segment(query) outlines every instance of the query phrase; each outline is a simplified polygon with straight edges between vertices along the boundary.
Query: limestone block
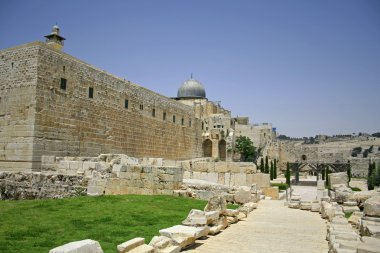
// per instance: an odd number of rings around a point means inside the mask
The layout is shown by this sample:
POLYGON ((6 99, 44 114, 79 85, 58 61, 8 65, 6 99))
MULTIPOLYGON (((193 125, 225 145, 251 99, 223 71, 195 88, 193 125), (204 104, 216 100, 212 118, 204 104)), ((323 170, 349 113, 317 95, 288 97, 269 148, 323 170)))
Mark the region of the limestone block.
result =
POLYGON ((239 212, 238 216, 237 217, 239 221, 245 219, 247 216, 247 214, 243 212, 239 212))
POLYGON ((300 209, 303 210, 311 210, 312 206, 312 203, 308 201, 301 201, 300 204, 300 209))
POLYGON ((270 176, 269 174, 261 173, 257 173, 252 175, 252 183, 256 184, 258 187, 263 188, 270 187, 270 176))
POLYGON ((145 239, 143 238, 135 238, 118 245, 117 248, 117 249, 119 253, 123 253, 128 252, 137 247, 144 244, 145 239))
POLYGON ((289 208, 298 209, 300 208, 300 202, 298 201, 292 201, 294 202, 289 202, 288 205, 289 208))
POLYGON ((49 253, 90 253, 88 252, 95 253, 103 253, 103 251, 100 245, 97 241, 86 239, 86 240, 71 242, 55 248, 49 251, 49 253))
POLYGON ((237 222, 238 222, 239 218, 238 220, 238 217, 235 217, 227 216, 227 220, 228 224, 233 224, 237 222))
POLYGON ((204 211, 208 212, 211 211, 219 211, 221 215, 222 214, 225 212, 226 208, 227 205, 226 200, 224 196, 215 196, 211 198, 210 199, 204 209, 204 211))
POLYGON ((333 185, 337 185, 341 184, 347 186, 348 188, 348 176, 346 172, 341 172, 337 173, 331 173, 328 175, 329 179, 329 188, 332 189, 333 187, 333 185))
POLYGON ((277 187, 270 187, 266 188, 262 188, 263 192, 266 197, 269 197, 274 200, 278 200, 279 198, 279 188, 277 187))
POLYGON ((216 226, 211 226, 210 228, 209 235, 215 235, 219 233, 220 231, 224 229, 224 226, 222 225, 214 225, 216 226))
POLYGON ((224 213, 224 215, 228 216, 235 217, 239 214, 239 211, 238 210, 230 209, 226 209, 224 213))
POLYGON ((196 240, 195 237, 187 236, 179 236, 181 237, 176 237, 172 238, 174 244, 180 246, 182 250, 183 249, 193 244, 194 244, 195 240, 196 240))
POLYGON ((92 170, 96 169, 96 162, 84 161, 83 164, 83 170, 87 171, 88 170, 92 170))
POLYGON ((301 201, 301 198, 303 198, 299 195, 291 195, 293 196, 289 199, 292 201, 301 201))
POLYGON ((358 228, 360 227, 360 223, 361 219, 363 216, 363 212, 358 211, 354 211, 356 212, 353 212, 351 216, 349 217, 348 222, 354 226, 358 228))
POLYGON ((178 225, 164 229, 159 230, 159 232, 162 236, 171 237, 169 238, 182 237, 193 237, 197 239, 199 238, 207 235, 209 231, 209 227, 194 227, 179 225, 178 225))
POLYGON ((325 188, 325 181, 323 180, 318 180, 317 183, 317 190, 324 190, 325 188))
POLYGON ((357 253, 376 253, 380 252, 380 239, 376 238, 368 237, 364 236, 361 238, 362 242, 358 244, 357 253))
POLYGON ((179 246, 173 245, 171 246, 170 246, 164 249, 158 251, 157 253, 179 253, 181 251, 181 247, 179 246))
POLYGON ((380 217, 380 196, 375 196, 366 200, 364 204, 364 215, 368 216, 379 217, 380 217))
POLYGON ((237 203, 242 204, 246 203, 251 202, 252 198, 251 194, 251 190, 250 187, 245 186, 240 186, 234 196, 234 201, 237 203))
POLYGON ((258 205, 257 203, 249 202, 247 204, 246 202, 243 206, 243 207, 247 207, 249 210, 249 212, 254 211, 252 210, 257 209, 258 205))
POLYGON ((205 226, 209 224, 211 224, 217 221, 219 217, 219 211, 212 211, 206 212, 199 210, 195 209, 192 209, 185 220, 181 222, 183 225, 190 226, 205 226))
POLYGON ((360 210, 358 206, 348 206, 344 205, 342 206, 343 208, 343 212, 346 213, 352 213, 357 211, 361 211, 360 210))
POLYGON ((353 194, 347 199, 350 201, 355 201, 358 203, 359 207, 363 207, 364 206, 364 202, 368 199, 374 196, 380 196, 380 192, 373 190, 369 191, 367 191, 353 192, 353 194))
POLYGON ((226 228, 227 226, 228 228, 229 223, 228 225, 227 217, 225 216, 221 216, 216 223, 216 225, 220 225, 222 226, 222 230, 226 228))
POLYGON ((155 251, 154 247, 144 244, 142 245, 141 245, 129 251, 126 252, 130 253, 154 253, 155 251))
POLYGON ((151 246, 157 249, 163 249, 171 245, 172 243, 172 239, 165 236, 154 236, 151 240, 149 244, 151 246))
POLYGON ((314 212, 319 212, 321 207, 321 203, 320 205, 319 201, 314 202, 316 201, 312 202, 311 207, 311 211, 314 212))
POLYGON ((334 185, 335 193, 335 199, 338 203, 342 204, 347 201, 348 201, 349 198, 353 193, 351 189, 342 184, 340 185, 334 185))

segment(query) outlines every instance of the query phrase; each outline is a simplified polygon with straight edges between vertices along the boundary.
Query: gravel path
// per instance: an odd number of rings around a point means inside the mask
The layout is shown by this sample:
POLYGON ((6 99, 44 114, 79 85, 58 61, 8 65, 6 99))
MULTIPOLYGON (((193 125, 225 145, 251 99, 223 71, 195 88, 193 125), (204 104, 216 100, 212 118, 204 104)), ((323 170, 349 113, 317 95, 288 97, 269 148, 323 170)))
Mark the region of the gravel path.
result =
POLYGON ((198 240, 196 246, 185 251, 190 253, 218 253, 223 252, 230 253, 300 253, 304 252, 313 253, 325 253, 329 251, 326 239, 326 226, 325 222, 318 213, 287 208, 283 201, 267 200, 259 202, 258 209, 251 212, 247 219, 234 224, 230 227, 216 236, 212 236, 205 240, 198 240))

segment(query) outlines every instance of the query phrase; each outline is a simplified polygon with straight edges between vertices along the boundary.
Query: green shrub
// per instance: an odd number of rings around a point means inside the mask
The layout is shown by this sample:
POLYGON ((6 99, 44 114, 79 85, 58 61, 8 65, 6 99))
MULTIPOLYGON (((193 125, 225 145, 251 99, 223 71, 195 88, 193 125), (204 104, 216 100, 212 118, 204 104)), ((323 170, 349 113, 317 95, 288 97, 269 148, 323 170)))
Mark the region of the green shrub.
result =
POLYGON ((288 184, 284 183, 271 183, 271 185, 272 187, 277 186, 279 187, 279 190, 285 190, 290 186, 288 184))
POLYGON ((351 191, 361 191, 361 189, 356 187, 349 187, 353 190, 351 191))
POLYGON ((348 220, 350 217, 353 213, 354 212, 352 212, 347 212, 346 214, 345 212, 345 216, 348 220))

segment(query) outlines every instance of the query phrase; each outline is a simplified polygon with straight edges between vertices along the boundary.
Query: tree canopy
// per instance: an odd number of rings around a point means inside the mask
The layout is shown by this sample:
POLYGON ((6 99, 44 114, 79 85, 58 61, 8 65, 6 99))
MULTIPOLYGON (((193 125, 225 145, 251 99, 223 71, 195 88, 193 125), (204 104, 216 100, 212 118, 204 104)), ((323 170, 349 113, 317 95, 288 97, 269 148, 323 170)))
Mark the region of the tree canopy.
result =
POLYGON ((241 155, 241 160, 244 161, 251 161, 253 162, 256 155, 256 149, 253 145, 253 143, 250 139, 249 137, 243 136, 238 136, 235 141, 235 145, 236 151, 238 151, 241 155))

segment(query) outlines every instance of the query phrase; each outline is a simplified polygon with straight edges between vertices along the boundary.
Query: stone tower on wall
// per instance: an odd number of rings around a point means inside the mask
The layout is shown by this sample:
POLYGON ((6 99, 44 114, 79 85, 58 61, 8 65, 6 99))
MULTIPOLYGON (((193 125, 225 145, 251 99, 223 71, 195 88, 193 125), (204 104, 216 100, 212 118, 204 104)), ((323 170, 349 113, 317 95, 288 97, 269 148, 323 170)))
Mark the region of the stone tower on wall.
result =
POLYGON ((52 27, 52 32, 48 35, 45 36, 46 40, 46 44, 51 47, 57 50, 62 50, 64 43, 65 38, 61 36, 60 35, 60 29, 57 24, 52 27))

